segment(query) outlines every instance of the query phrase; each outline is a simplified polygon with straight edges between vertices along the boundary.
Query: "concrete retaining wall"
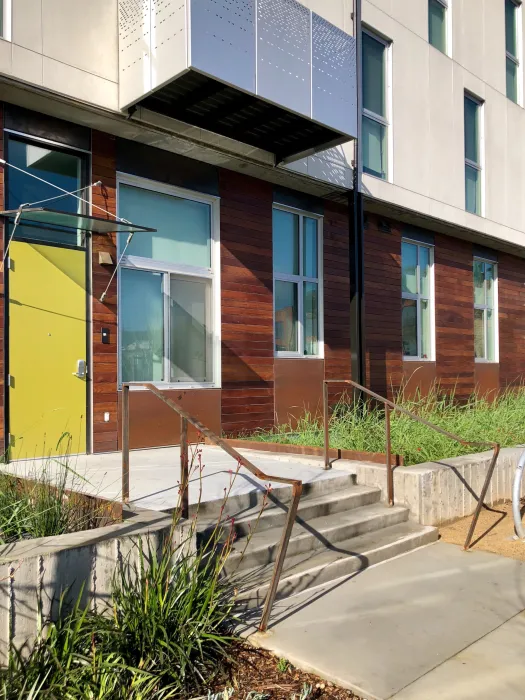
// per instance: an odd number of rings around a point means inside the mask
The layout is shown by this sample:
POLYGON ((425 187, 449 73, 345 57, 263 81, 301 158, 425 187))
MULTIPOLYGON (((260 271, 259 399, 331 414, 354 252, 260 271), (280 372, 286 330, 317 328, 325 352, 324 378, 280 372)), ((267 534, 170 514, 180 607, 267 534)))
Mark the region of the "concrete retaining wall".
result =
MULTIPOLYGON (((410 508, 411 518, 422 524, 437 526, 474 513, 492 456, 492 451, 478 454, 465 456, 409 467, 397 467, 394 472, 394 491, 396 504, 405 505, 410 508)), ((524 448, 502 448, 486 499, 486 504, 494 504, 512 498, 512 485, 518 460, 524 448)), ((386 501, 386 467, 382 465, 368 464, 361 464, 353 466, 348 462, 340 467, 354 471, 359 484, 381 487, 382 497, 386 501)))
MULTIPOLYGON (((18 648, 30 645, 40 631, 43 620, 56 617, 60 597, 65 591, 68 600, 76 600, 83 586, 83 602, 92 604, 94 608, 102 607, 110 599, 113 576, 118 562, 138 555, 138 539, 158 549, 171 530, 172 518, 164 513, 135 509, 124 513, 124 522, 89 531, 23 541, 0 547, 0 664, 5 664, 11 641, 18 648)), ((195 539, 188 523, 184 523, 178 527, 174 533, 177 545, 186 541, 192 552, 195 548, 195 539)))

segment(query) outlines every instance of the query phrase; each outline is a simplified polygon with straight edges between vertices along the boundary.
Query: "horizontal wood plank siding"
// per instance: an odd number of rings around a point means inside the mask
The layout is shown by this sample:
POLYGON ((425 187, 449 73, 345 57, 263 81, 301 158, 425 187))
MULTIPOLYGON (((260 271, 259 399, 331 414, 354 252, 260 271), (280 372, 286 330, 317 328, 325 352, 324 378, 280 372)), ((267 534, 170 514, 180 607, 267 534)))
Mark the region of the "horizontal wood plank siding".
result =
POLYGON ((499 317, 500 383, 502 387, 519 384, 525 382, 525 260, 501 252, 498 257, 498 267, 499 317))
POLYGON ((460 400, 465 400, 473 393, 475 385, 474 346, 473 273, 473 249, 471 243, 447 236, 436 234, 434 255, 435 275, 436 360, 436 374, 440 387, 448 393, 453 393, 460 400))
POLYGON ((269 429, 274 422, 273 289, 272 244, 272 211, 273 189, 270 184, 222 169, 219 181, 221 201, 221 322, 222 344, 222 396, 221 401, 222 429, 225 434, 235 434, 260 428, 269 429))
MULTIPOLYGON (((324 268, 324 333, 325 355, 325 379, 351 379, 350 299, 349 256, 349 225, 347 208, 330 202, 326 202, 323 226, 324 268)), ((344 387, 329 386, 330 403, 334 402, 345 392, 344 387)))
POLYGON ((389 222, 389 230, 383 230, 384 227, 376 215, 367 214, 364 236, 364 255, 365 277, 364 289, 365 301, 365 331, 366 345, 365 372, 367 386, 381 395, 391 398, 402 382, 403 365, 402 357, 401 308, 401 230, 395 222, 389 222))
MULTIPOLYGON (((108 252, 116 263, 116 237, 112 234, 107 235, 96 235, 92 236, 93 352, 93 452, 113 451, 118 449, 118 411, 117 376, 118 340, 117 317, 117 280, 115 276, 104 302, 100 302, 100 297, 106 288, 114 269, 114 265, 99 265, 99 252, 108 252), (101 328, 110 328, 110 344, 101 344, 101 328), (110 420, 106 422, 103 415, 109 412, 110 420)), ((92 203, 116 215, 116 137, 96 131, 92 131, 92 181, 101 181, 102 185, 93 188, 92 203)), ((111 215, 94 208, 93 215, 113 219, 111 215)))

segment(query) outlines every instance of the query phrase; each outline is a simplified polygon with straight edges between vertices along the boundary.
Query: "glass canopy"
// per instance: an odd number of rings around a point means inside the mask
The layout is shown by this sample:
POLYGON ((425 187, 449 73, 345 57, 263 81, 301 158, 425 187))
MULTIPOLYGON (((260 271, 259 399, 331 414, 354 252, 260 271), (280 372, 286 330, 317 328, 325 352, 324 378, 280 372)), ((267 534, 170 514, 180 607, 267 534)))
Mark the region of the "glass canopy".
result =
MULTIPOLYGON (((31 223, 54 227, 65 227, 71 229, 71 233, 75 233, 79 230, 95 234, 102 234, 116 232, 120 233, 155 232, 156 229, 121 221, 105 219, 101 217, 90 216, 77 213, 71 213, 44 208, 22 208, 20 218, 20 223, 31 223)), ((14 220, 18 214, 20 210, 0 211, 0 216, 14 220)))

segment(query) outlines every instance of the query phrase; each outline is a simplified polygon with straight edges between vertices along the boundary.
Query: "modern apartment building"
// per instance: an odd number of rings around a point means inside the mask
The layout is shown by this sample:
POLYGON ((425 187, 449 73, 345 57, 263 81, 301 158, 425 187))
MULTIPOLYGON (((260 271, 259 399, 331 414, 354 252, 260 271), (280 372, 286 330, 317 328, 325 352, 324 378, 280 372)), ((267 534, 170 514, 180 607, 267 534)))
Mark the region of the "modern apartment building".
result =
POLYGON ((3 0, 0 47, 1 209, 15 212, 4 220, 2 386, 4 440, 14 458, 52 452, 64 431, 70 433, 74 452, 119 450, 122 383, 130 383, 131 447, 177 444, 180 436, 171 411, 139 384, 152 382, 218 433, 242 433, 288 421, 319 407, 323 378, 353 378, 386 395, 403 384, 425 392, 435 379, 462 398, 474 390, 489 391, 520 381, 525 357, 525 272, 521 271, 525 244, 524 166, 521 154, 525 131, 521 4, 510 0, 202 0, 3 0))

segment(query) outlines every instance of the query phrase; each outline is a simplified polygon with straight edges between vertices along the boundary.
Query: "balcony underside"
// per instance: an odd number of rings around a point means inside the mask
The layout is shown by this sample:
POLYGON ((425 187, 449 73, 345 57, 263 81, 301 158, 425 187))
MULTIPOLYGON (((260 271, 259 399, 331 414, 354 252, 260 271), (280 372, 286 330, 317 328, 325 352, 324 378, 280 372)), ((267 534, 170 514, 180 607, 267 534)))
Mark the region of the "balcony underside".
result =
POLYGON ((323 150, 348 141, 348 136, 270 103, 256 96, 248 94, 197 72, 190 70, 142 100, 138 104, 150 110, 189 124, 273 153, 276 159, 276 164, 323 150))

